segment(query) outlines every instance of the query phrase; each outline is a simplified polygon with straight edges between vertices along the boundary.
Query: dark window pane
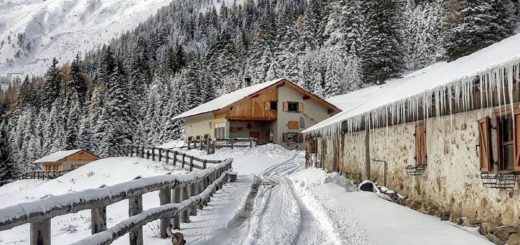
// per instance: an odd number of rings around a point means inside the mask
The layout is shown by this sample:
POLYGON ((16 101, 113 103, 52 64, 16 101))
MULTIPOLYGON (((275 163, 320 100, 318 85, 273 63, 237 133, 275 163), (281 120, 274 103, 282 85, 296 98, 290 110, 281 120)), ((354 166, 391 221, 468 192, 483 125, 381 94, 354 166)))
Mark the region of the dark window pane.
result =
POLYGON ((298 112, 299 110, 298 111, 299 107, 299 103, 297 102, 288 102, 288 111, 291 112, 298 112))
POLYGON ((277 111, 278 104, 277 101, 271 101, 270 104, 270 110, 273 111, 277 111))

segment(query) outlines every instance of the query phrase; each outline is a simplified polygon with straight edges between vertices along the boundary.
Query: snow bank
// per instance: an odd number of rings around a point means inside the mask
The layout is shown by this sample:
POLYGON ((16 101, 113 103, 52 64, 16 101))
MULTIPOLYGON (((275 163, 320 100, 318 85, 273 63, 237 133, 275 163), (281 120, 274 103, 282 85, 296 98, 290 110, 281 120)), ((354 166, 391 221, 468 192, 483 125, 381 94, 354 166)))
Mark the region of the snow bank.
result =
MULTIPOLYGON (((426 215, 413 210, 382 199, 377 194, 370 192, 346 191, 344 186, 334 182, 345 183, 344 177, 330 175, 319 169, 307 169, 291 176, 295 184, 295 187, 310 208, 323 224, 324 228, 347 244, 358 245, 365 244, 414 245, 418 244, 425 245, 436 245, 440 244, 447 245, 472 244, 472 245, 491 244, 487 239, 480 235, 448 222, 444 222, 435 217, 426 215), (328 175, 334 181, 326 181, 328 175)), ((346 186, 357 189, 351 184, 346 186)))
POLYGON ((371 87, 328 100, 346 109, 342 112, 325 120, 304 131, 308 135, 318 134, 325 136, 333 135, 341 130, 342 124, 345 120, 348 131, 354 131, 363 126, 373 127, 403 122, 408 115, 418 119, 419 114, 427 115, 433 106, 438 109, 433 114, 440 115, 442 108, 453 103, 460 106, 464 110, 470 109, 474 101, 473 94, 473 89, 476 84, 476 77, 480 80, 479 86, 481 97, 480 103, 485 104, 497 99, 503 105, 506 95, 512 96, 512 83, 514 79, 520 80, 520 33, 472 54, 449 63, 440 63, 408 75, 404 78, 392 80, 383 85, 371 87), (428 108, 420 112, 421 107, 428 108), (497 94, 499 98, 491 98, 497 94), (372 120, 363 120, 368 117, 372 120))
POLYGON ((309 168, 302 171, 296 173, 291 176, 294 182, 299 184, 301 186, 314 187, 330 183, 345 188, 348 192, 357 191, 357 187, 353 184, 349 180, 335 172, 331 173, 327 173, 321 169, 315 168, 309 168))

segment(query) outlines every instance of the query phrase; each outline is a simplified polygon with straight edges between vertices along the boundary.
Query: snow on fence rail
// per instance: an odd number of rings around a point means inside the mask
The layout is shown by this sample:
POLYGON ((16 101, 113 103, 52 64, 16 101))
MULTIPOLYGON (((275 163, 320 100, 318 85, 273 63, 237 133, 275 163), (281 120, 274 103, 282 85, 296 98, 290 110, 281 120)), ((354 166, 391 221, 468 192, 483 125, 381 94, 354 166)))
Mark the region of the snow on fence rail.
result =
POLYGON ((39 244, 46 245, 51 244, 51 218, 90 209, 91 213, 91 227, 93 236, 79 241, 78 244, 108 244, 122 235, 130 233, 130 244, 143 244, 143 235, 142 226, 149 222, 160 218, 160 234, 162 238, 168 237, 166 232, 172 221, 175 228, 180 228, 180 220, 189 221, 189 215, 197 215, 197 209, 208 203, 211 195, 222 187, 223 183, 228 180, 228 173, 232 166, 232 159, 228 159, 220 163, 203 170, 179 176, 167 175, 138 179, 112 186, 106 186, 58 196, 47 196, 37 201, 23 203, 0 209, 0 231, 7 230, 30 222, 30 244, 39 244), (126 199, 129 199, 129 211, 130 217, 110 229, 107 229, 106 207, 110 205, 126 199), (153 191, 159 191, 160 207, 143 211, 142 200, 142 195, 153 191))
POLYGON ((172 163, 175 167, 178 163, 183 168, 188 165, 190 171, 193 171, 193 169, 206 169, 208 166, 208 164, 218 164, 224 162, 224 160, 212 160, 204 159, 197 157, 181 152, 169 149, 165 149, 151 146, 139 146, 127 145, 114 147, 110 151, 109 155, 113 157, 120 156, 138 157, 155 160, 168 164, 172 163))

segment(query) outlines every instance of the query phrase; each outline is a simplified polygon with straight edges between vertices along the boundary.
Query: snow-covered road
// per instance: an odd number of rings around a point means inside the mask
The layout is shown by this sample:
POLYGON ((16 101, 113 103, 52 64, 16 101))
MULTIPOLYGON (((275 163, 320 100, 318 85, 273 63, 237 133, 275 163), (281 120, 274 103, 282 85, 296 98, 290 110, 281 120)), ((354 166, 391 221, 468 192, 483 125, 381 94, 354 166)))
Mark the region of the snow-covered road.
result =
MULTIPOLYGON (((189 244, 243 244, 247 245, 260 244, 343 244, 354 245, 377 244, 443 244, 491 244, 474 229, 463 228, 382 199, 373 193, 360 192, 346 179, 336 173, 327 173, 319 169, 304 169, 304 152, 290 151, 275 145, 240 149, 221 149, 210 158, 234 158, 233 167, 238 174, 238 182, 228 183, 213 196, 210 203, 187 223, 182 223, 180 232, 184 234, 189 244)), ((18 181, 0 188, 0 207, 33 200, 49 194, 57 195, 96 187, 102 184, 111 185, 133 179, 137 176, 151 176, 169 173, 183 173, 183 171, 161 163, 135 158, 112 158, 95 162, 54 180, 48 181, 18 181)), ((66 244, 90 235, 90 216, 88 211, 56 217, 52 221, 52 241, 57 244, 66 244)), ((28 224, 0 233, 0 244, 28 244, 28 224)), ((109 227, 128 217, 127 200, 108 206, 107 213, 109 227)), ((158 220, 144 226, 144 244, 170 245, 172 241, 158 238, 158 220)), ((159 202, 157 193, 149 193, 143 197, 145 209, 157 207, 159 202)), ((124 235, 113 244, 128 244, 128 237, 124 235)), ((191 154, 204 154, 192 150, 191 154)))

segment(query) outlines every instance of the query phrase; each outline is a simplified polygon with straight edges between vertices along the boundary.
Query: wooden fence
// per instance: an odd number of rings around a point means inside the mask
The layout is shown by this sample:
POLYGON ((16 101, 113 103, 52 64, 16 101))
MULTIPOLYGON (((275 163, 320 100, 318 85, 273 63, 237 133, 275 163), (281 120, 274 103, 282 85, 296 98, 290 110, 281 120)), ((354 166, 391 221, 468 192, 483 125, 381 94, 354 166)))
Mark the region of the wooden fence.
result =
POLYGON ((153 160, 163 162, 167 164, 172 164, 176 167, 178 165, 183 168, 187 167, 191 172, 195 169, 206 169, 208 166, 208 164, 218 164, 223 162, 223 160, 212 160, 204 159, 186 154, 186 153, 173 150, 169 149, 164 149, 151 146, 139 146, 128 145, 124 146, 113 147, 110 151, 110 157, 119 157, 123 156, 132 157, 139 157, 153 160))
POLYGON ((23 203, 0 209, 0 231, 7 230, 30 222, 30 244, 46 245, 51 244, 51 219, 55 217, 85 210, 91 210, 91 231, 93 235, 77 242, 74 244, 109 244, 118 238, 129 233, 129 241, 131 245, 143 244, 143 230, 142 226, 154 220, 160 219, 160 236, 166 239, 168 226, 172 225, 179 230, 181 221, 189 221, 189 216, 197 214, 197 209, 207 205, 213 193, 221 188, 228 179, 228 174, 232 166, 232 158, 203 170, 177 176, 171 175, 158 176, 149 178, 142 178, 112 186, 93 189, 57 196, 50 196, 37 201, 23 203), (106 206, 129 199, 129 218, 110 228, 107 228, 106 206), (159 191, 160 207, 143 211, 143 194, 159 191))
POLYGON ((248 147, 252 148, 252 147, 257 145, 257 139, 255 138, 250 137, 248 138, 219 138, 215 139, 214 143, 216 148, 220 148, 227 147, 232 148, 232 149, 236 147, 248 147))
POLYGON ((50 179, 54 179, 59 177, 74 170, 75 169, 69 169, 71 170, 51 171, 34 171, 22 173, 23 174, 18 175, 17 180, 24 179, 43 179, 41 180, 50 179))

